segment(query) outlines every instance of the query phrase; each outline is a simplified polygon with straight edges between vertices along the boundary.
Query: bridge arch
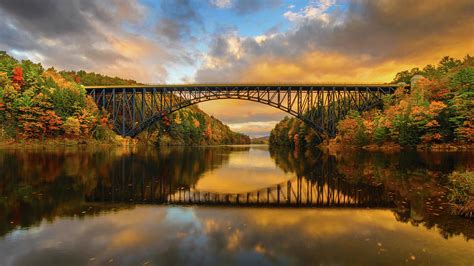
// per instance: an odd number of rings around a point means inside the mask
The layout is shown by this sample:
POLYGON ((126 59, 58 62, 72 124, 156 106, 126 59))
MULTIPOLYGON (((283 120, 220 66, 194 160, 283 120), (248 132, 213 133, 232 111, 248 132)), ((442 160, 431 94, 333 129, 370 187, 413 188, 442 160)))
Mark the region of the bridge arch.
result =
POLYGON ((126 86, 92 86, 86 87, 87 93, 92 96, 95 102, 111 114, 115 131, 123 136, 135 136, 155 123, 165 115, 175 112, 183 108, 199 103, 223 99, 236 99, 256 102, 271 106, 287 113, 301 120, 322 135, 335 136, 337 122, 341 119, 351 110, 357 110, 361 111, 369 109, 381 103, 383 95, 394 93, 398 85, 353 85, 349 84, 335 85, 300 84, 296 85, 259 85, 255 84, 223 85, 148 85, 126 86))
MULTIPOLYGON (((318 132, 323 134, 325 129, 315 124, 306 117, 295 112, 282 107, 283 106, 278 106, 272 103, 263 103, 257 99, 252 98, 248 98, 218 97, 212 97, 210 98, 202 98, 196 99, 191 102, 177 106, 170 110, 167 114, 173 113, 187 107, 201 103, 219 100, 238 100, 254 102, 267 105, 282 111, 296 118, 301 120, 310 126, 318 132)), ((143 129, 138 129, 139 132, 143 131, 149 126, 161 119, 164 115, 161 113, 157 113, 152 116, 146 121, 142 124, 143 129)))

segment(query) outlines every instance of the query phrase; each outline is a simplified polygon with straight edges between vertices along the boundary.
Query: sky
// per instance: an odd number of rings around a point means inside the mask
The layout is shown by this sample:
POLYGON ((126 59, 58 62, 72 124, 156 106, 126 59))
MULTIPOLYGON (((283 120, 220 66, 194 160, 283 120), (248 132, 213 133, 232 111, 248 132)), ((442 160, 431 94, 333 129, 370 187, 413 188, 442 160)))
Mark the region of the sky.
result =
MULTIPOLYGON (((474 0, 354 0, 315 0, 301 1, 279 0, 71 0, 0 0, 0 50, 4 50, 19 59, 29 59, 57 69, 92 71, 153 84, 163 83, 248 82, 390 82, 398 71, 437 62, 445 55, 461 58, 468 54, 474 54, 474 0)), ((235 130, 254 136, 265 136, 286 113, 262 104, 236 100, 219 100, 199 104, 200 108, 221 120, 235 130)))

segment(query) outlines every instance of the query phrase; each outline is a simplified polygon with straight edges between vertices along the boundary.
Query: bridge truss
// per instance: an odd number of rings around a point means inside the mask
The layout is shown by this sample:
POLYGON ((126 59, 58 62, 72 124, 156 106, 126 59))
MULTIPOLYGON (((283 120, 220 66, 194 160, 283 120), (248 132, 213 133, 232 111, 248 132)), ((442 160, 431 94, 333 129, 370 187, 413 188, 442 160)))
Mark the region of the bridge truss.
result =
POLYGON ((148 85, 126 86, 89 86, 85 88, 87 92, 99 106, 109 112, 116 132, 123 136, 135 136, 165 116, 188 106, 207 101, 222 99, 238 99, 256 102, 271 106, 286 112, 300 119, 321 134, 333 137, 336 133, 337 122, 341 119, 351 110, 364 111, 380 104, 384 95, 395 93, 397 86, 393 84, 383 85, 301 85, 259 85, 253 84, 225 85, 213 84, 211 85, 148 85))

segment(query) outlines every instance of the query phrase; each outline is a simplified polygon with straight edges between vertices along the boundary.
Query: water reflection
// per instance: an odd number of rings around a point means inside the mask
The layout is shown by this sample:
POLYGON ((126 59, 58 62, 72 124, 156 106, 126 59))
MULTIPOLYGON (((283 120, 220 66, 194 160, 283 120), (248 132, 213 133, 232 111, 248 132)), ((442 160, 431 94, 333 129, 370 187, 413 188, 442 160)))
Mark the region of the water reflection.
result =
POLYGON ((260 146, 254 145, 251 149, 241 150, 232 150, 229 156, 229 160, 218 168, 207 172, 200 177, 194 188, 199 191, 203 191, 221 193, 243 193, 264 188, 270 185, 285 182, 295 176, 289 172, 285 173, 275 166, 275 161, 268 155, 268 146, 260 146))
POLYGON ((316 211, 308 209, 272 209, 234 208, 140 206, 132 210, 126 210, 106 215, 94 216, 87 219, 58 219, 53 224, 44 223, 32 233, 21 231, 8 235, 5 240, 0 242, 0 257, 6 265, 109 265, 233 265, 237 264, 280 265, 348 265, 400 265, 410 262, 423 265, 469 265, 474 259, 472 252, 474 244, 456 236, 446 241, 435 231, 417 227, 395 221, 389 210, 339 210, 321 209, 316 211))
POLYGON ((108 216, 128 208, 135 208, 135 204, 152 203, 156 204, 183 203, 221 204, 279 206, 350 206, 391 208, 388 212, 394 215, 394 221, 436 229, 445 239, 461 234, 466 240, 474 237, 474 228, 472 220, 451 216, 445 200, 446 175, 454 170, 472 169, 474 165, 472 154, 464 153, 411 153, 395 154, 351 153, 331 155, 316 150, 294 151, 256 146, 226 146, 222 147, 207 147, 129 150, 125 149, 80 149, 0 150, 0 237, 17 228, 31 228, 40 225, 43 220, 53 221, 58 217, 83 217, 108 216))
POLYGON ((454 171, 474 170, 474 158, 472 153, 460 152, 433 153, 425 152, 421 153, 406 151, 402 153, 383 154, 379 153, 357 152, 346 154, 340 154, 333 156, 337 162, 337 171, 345 176, 347 180, 361 181, 366 183, 382 185, 387 193, 391 193, 395 206, 393 210, 398 221, 407 222, 415 226, 422 225, 428 228, 438 228, 445 238, 455 235, 461 234, 470 239, 474 238, 474 220, 457 217, 450 214, 450 206, 446 199, 447 190, 447 175, 454 171))
MULTIPOLYGON (((266 164, 256 163, 260 170, 248 175, 249 169, 255 168, 251 166, 245 167, 250 163, 250 159, 246 164, 242 164, 241 169, 234 167, 235 175, 246 175, 240 179, 263 179, 268 182, 255 182, 253 187, 234 188, 219 190, 206 190, 198 186, 179 187, 175 192, 168 195, 167 202, 175 204, 219 204, 243 206, 275 206, 310 207, 315 206, 322 207, 326 206, 337 207, 386 207, 391 206, 391 200, 389 194, 384 194, 383 186, 359 182, 348 182, 342 175, 337 172, 336 163, 333 157, 324 157, 319 150, 306 151, 301 154, 297 151, 281 148, 270 150, 271 158, 274 159, 273 167, 261 167, 266 164), (282 176, 284 181, 277 182, 269 178, 264 178, 270 174, 277 177, 282 176), (297 159, 301 157, 305 159, 297 159)), ((229 176, 221 175, 217 182, 235 184, 233 180, 229 181, 229 176)), ((269 159, 267 149, 256 152, 252 150, 247 154, 262 153, 269 159)), ((202 178, 206 180, 206 175, 202 178)))
POLYGON ((81 216, 104 209, 110 209, 109 205, 104 206, 96 204, 94 208, 89 207, 96 196, 108 189, 103 201, 120 202, 147 202, 162 203, 169 191, 174 191, 177 187, 194 185, 202 174, 223 164, 227 161, 231 151, 248 150, 250 147, 221 147, 217 149, 202 148, 146 149, 141 150, 113 149, 77 149, 79 148, 21 150, 17 149, 0 151, 0 235, 4 234, 17 226, 26 227, 39 223, 43 218, 50 220, 57 216, 73 214, 81 216))

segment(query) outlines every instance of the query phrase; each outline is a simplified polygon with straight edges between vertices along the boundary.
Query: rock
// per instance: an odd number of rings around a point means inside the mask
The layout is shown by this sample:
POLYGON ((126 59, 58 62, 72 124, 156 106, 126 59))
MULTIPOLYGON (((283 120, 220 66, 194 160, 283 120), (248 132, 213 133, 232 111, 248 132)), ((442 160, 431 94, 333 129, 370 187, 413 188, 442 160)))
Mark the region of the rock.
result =
POLYGON ((418 81, 425 78, 424 76, 420 75, 414 75, 411 79, 410 81, 411 85, 411 87, 414 87, 418 81))

